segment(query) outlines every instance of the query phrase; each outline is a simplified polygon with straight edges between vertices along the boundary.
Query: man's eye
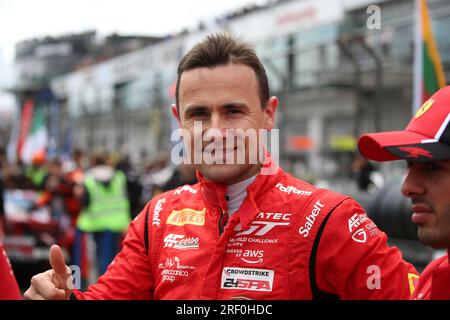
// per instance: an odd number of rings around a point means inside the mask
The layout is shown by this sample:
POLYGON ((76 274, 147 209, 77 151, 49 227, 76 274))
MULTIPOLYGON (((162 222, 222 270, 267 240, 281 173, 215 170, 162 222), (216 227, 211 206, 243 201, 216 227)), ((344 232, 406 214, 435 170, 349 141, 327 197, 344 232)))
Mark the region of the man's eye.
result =
POLYGON ((414 163, 414 162, 410 160, 406 160, 406 165, 407 169, 411 169, 413 167, 414 163))
POLYGON ((197 111, 190 114, 190 116, 194 118, 198 118, 202 117, 202 118, 207 116, 207 113, 203 111, 197 111))
POLYGON ((238 109, 230 109, 226 112, 228 112, 228 114, 238 114, 242 112, 238 109))

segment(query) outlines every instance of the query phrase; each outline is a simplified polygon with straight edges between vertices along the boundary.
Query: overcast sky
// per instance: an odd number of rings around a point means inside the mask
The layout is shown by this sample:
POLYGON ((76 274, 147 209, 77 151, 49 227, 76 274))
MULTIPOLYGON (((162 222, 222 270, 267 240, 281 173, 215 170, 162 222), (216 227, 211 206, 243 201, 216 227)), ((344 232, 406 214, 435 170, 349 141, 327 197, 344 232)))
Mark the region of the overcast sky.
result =
POLYGON ((57 35, 94 30, 98 31, 100 35, 106 35, 115 32, 122 34, 165 35, 189 27, 197 26, 200 20, 211 20, 231 10, 237 9, 252 3, 265 3, 265 0, 226 0, 222 1, 206 0, 163 0, 159 1, 149 0, 0 0, 0 87, 7 85, 12 81, 11 67, 13 62, 14 52, 14 44, 22 40, 49 35, 57 35))

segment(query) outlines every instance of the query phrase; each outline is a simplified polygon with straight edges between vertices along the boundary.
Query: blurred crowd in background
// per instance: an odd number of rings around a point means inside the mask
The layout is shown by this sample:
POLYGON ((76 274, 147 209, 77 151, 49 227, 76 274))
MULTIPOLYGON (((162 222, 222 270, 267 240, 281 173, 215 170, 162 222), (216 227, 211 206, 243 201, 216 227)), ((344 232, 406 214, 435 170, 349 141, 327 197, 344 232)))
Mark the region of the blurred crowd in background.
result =
MULTIPOLYGON (((144 157, 138 166, 133 165, 127 155, 99 153, 95 154, 88 154, 77 148, 70 159, 48 158, 45 152, 37 152, 33 155, 31 165, 26 165, 21 161, 7 163, 5 150, 0 150, 0 237, 13 262, 20 270, 16 271, 19 283, 23 288, 27 285, 30 273, 46 264, 46 251, 53 243, 57 243, 63 247, 69 264, 80 266, 82 285, 85 287, 106 271, 107 267, 119 250, 129 222, 138 215, 148 201, 158 194, 186 184, 193 184, 197 182, 195 169, 190 165, 173 165, 167 152, 163 152, 152 158, 144 157), (95 211, 110 220, 118 209, 123 207, 123 223, 118 225, 115 221, 90 222, 80 218, 85 210, 95 211), (94 181, 92 187, 89 181, 94 181)), ((365 159, 356 154, 352 164, 355 185, 361 190, 373 192, 382 186, 383 180, 380 173, 365 159)))
MULTIPOLYGON (((175 166, 171 164, 168 154, 162 153, 152 159, 143 159, 140 167, 136 168, 130 162, 128 156, 124 155, 102 153, 89 155, 77 148, 70 159, 63 160, 56 158, 48 159, 45 153, 41 152, 34 154, 30 166, 19 162, 12 164, 7 162, 4 149, 0 151, 0 213, 0 230, 4 230, 0 236, 13 262, 35 264, 39 259, 45 260, 45 253, 36 256, 36 248, 47 248, 54 243, 58 243, 64 248, 70 263, 81 267, 83 285, 103 273, 120 248, 120 243, 129 223, 153 196, 185 184, 192 184, 196 182, 195 170, 188 165, 175 166), (105 221, 86 221, 90 218, 80 218, 86 210, 106 217, 105 221), (123 208, 116 214, 123 216, 114 222, 114 215, 118 208, 123 208)), ((23 285, 30 279, 22 279, 19 271, 18 279, 23 285)))

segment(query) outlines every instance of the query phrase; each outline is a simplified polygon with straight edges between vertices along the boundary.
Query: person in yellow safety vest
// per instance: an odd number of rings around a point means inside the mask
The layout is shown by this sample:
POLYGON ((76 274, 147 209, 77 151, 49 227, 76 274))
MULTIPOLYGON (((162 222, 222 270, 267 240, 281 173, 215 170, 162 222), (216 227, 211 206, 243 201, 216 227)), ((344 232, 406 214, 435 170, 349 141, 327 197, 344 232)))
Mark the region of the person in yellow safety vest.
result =
MULTIPOLYGON (((96 156, 94 160, 94 167, 87 171, 84 182, 84 191, 82 197, 83 208, 77 222, 77 234, 76 238, 80 241, 83 237, 83 233, 88 233, 92 234, 96 246, 97 262, 97 270, 99 276, 104 273, 118 251, 122 234, 127 231, 128 226, 130 222, 130 206, 127 193, 126 177, 123 172, 115 169, 107 164, 105 156, 96 156)), ((78 265, 82 268, 87 266, 83 258, 86 254, 84 245, 75 246, 74 255, 74 264, 78 265)))
POLYGON ((39 189, 43 189, 44 182, 47 175, 48 175, 48 171, 44 165, 46 161, 46 156, 44 152, 38 152, 33 155, 32 160, 31 166, 27 167, 25 171, 26 176, 31 182, 34 188, 39 189))

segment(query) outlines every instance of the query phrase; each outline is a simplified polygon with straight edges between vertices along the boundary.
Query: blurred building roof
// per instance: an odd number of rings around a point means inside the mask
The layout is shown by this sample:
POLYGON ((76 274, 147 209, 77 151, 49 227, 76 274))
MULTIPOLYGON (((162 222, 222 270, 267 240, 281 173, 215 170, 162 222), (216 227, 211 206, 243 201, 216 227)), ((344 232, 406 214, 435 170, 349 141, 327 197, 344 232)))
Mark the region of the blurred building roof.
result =
POLYGON ((161 37, 149 36, 125 35, 113 34, 99 40, 95 31, 81 32, 83 33, 66 34, 58 36, 48 36, 41 38, 30 39, 20 42, 16 46, 15 62, 16 68, 16 79, 14 87, 10 91, 17 93, 24 92, 28 90, 34 91, 48 86, 51 80, 56 77, 118 56, 144 48, 161 40, 161 37))

